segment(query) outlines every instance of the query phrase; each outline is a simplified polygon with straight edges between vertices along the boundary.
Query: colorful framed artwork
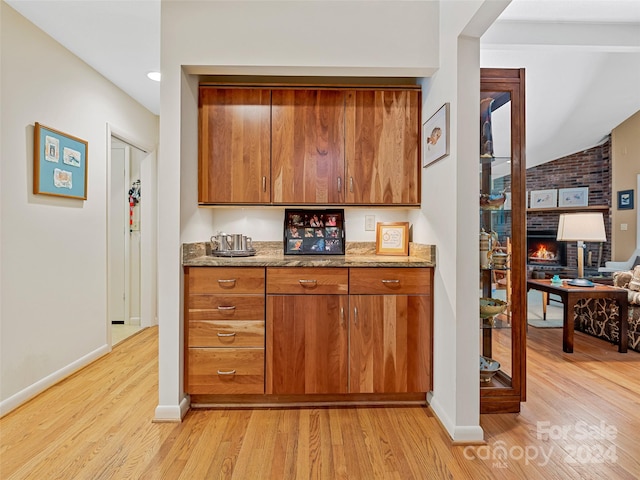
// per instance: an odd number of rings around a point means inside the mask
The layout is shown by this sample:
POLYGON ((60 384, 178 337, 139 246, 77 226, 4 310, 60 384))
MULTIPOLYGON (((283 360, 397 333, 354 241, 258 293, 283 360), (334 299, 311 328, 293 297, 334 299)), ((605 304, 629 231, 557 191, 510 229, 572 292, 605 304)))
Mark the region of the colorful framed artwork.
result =
POLYGON ((284 224, 284 255, 345 255, 345 233, 344 210, 340 209, 320 210, 286 209, 284 224))
POLYGON ((549 189, 545 190, 535 190, 530 192, 530 197, 529 208, 533 209, 548 208, 555 208, 557 205, 557 196, 558 192, 557 189, 549 189))
POLYGON ((422 129, 423 157, 423 168, 449 155, 450 150, 449 131, 449 103, 446 103, 424 123, 422 129))
POLYGON ((33 193, 87 200, 87 168, 88 142, 78 138, 40 124, 36 122, 34 132, 34 168, 33 193))
POLYGON ((577 187, 573 188, 564 188, 559 190, 558 205, 560 207, 583 207, 588 206, 588 187, 577 187))
POLYGON ((409 222, 378 222, 376 225, 376 254, 381 255, 408 255, 409 233, 409 222))
POLYGON ((634 208, 634 190, 626 190, 622 191, 618 191, 617 195, 618 199, 618 210, 625 210, 634 208))

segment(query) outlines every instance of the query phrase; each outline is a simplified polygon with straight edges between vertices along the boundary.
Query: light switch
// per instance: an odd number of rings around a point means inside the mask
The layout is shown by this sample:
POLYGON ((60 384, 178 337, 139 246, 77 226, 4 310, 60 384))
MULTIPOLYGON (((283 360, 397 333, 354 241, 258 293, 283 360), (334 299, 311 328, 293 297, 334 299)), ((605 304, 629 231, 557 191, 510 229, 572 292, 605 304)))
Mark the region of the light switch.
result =
POLYGON ((621 223, 620 226, 620 230, 623 231, 627 231, 628 227, 628 224, 624 223, 621 223))
POLYGON ((375 216, 373 215, 365 215, 365 231, 374 231, 375 229, 375 216))

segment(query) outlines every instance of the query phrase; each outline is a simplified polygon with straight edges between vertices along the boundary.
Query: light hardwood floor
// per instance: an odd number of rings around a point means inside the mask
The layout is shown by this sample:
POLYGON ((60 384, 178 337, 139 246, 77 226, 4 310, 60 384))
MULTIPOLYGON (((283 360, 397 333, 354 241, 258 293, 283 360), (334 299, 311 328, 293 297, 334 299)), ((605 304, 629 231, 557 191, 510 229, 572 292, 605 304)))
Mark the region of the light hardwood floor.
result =
POLYGON ((561 329, 528 329, 528 399, 520 414, 482 415, 481 423, 486 433, 486 446, 454 446, 428 407, 388 407, 200 410, 189 412, 181 424, 151 423, 157 402, 157 328, 149 328, 116 346, 113 352, 56 385, 0 420, 0 477, 4 480, 27 479, 168 479, 332 479, 635 479, 640 478, 640 353, 619 354, 607 343, 576 332, 575 354, 561 353, 561 329))

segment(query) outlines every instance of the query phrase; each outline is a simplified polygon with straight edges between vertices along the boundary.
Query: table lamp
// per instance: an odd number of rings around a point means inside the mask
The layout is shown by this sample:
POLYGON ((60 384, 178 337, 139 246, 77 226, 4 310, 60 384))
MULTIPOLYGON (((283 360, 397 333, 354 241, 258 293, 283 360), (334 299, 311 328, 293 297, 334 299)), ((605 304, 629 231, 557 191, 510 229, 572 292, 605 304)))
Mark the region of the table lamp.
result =
POLYGON ((566 213, 560 215, 558 227, 557 240, 562 241, 577 241, 578 278, 566 282, 571 286, 590 287, 594 286, 594 283, 584 278, 584 241, 598 242, 602 242, 606 241, 606 236, 603 215, 602 213, 566 213))

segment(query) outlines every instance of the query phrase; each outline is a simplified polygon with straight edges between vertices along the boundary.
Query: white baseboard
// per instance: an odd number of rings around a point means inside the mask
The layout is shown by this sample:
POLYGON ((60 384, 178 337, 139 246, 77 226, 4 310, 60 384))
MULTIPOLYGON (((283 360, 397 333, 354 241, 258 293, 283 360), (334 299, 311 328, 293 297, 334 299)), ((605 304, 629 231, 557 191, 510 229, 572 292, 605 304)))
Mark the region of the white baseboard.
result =
POLYGON ((475 443, 484 441, 484 432, 481 426, 459 426, 454 423, 441 406, 439 402, 430 391, 427 397, 430 406, 442 425, 455 443, 467 443, 465 442, 475 443))
POLYGON ((188 396, 184 396, 178 405, 158 405, 155 410, 155 415, 153 421, 158 423, 163 422, 181 422, 183 417, 186 415, 190 407, 190 400, 188 396))
POLYGON ((106 354, 111 350, 107 344, 97 349, 38 381, 8 398, 0 402, 0 417, 5 415, 55 384, 84 367, 106 354))

